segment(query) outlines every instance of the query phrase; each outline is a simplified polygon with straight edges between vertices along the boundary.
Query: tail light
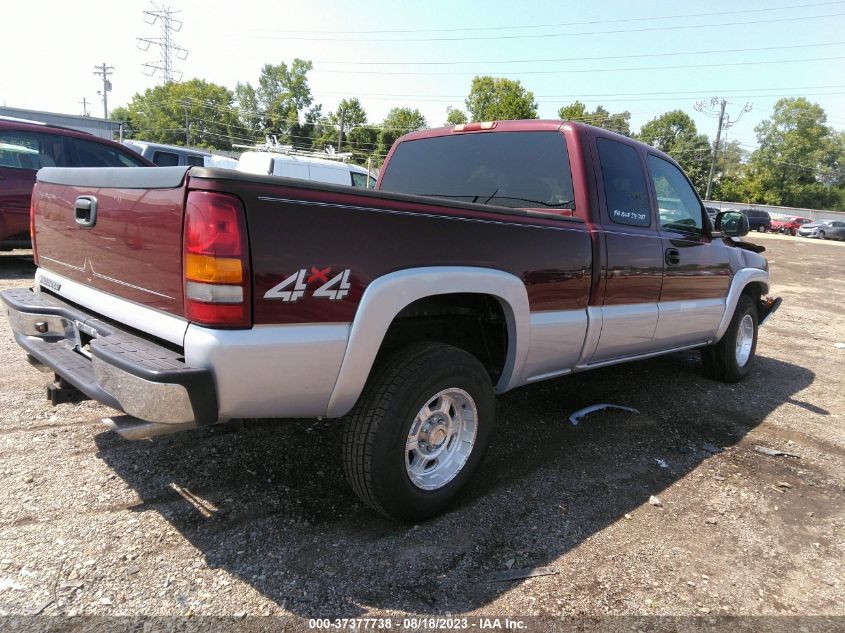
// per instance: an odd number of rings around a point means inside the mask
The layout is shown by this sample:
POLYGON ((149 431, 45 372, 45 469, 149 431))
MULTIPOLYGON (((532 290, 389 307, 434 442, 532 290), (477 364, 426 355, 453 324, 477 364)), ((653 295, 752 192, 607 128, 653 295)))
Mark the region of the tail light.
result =
POLYGON ((248 327, 252 326, 249 259, 244 209, 238 198, 226 194, 198 191, 188 193, 184 226, 183 257, 185 309, 186 317, 193 322, 214 327, 248 327))
POLYGON ((36 243, 35 224, 35 194, 33 193, 31 197, 29 220, 29 229, 32 247, 34 263, 38 266, 38 256, 36 243))

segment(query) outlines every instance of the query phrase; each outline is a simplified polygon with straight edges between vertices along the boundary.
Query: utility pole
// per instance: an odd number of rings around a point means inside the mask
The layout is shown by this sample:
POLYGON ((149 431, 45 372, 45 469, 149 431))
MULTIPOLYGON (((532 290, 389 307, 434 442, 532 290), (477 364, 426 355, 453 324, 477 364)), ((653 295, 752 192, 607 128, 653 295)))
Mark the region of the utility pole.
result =
POLYGON ((94 74, 101 76, 103 84, 103 90, 97 92, 102 96, 104 108, 104 113, 103 118, 108 119, 108 105, 107 96, 108 92, 112 90, 112 85, 109 79, 114 69, 115 68, 104 63, 99 66, 95 66, 94 74))
POLYGON ((344 116, 345 112, 342 108, 339 113, 339 137, 337 150, 340 154, 342 147, 344 128, 344 116))
POLYGON ((185 121, 186 146, 190 146, 189 118, 188 117, 188 101, 186 98, 182 103, 184 111, 185 121))
POLYGON ((84 99, 81 102, 77 102, 82 105, 83 105, 83 116, 87 117, 91 116, 88 110, 88 103, 86 98, 82 98, 84 99))
POLYGON ((711 158, 711 162, 704 199, 709 200, 710 198, 721 137, 723 130, 726 130, 739 121, 744 113, 752 111, 752 103, 746 103, 746 104, 735 120, 731 120, 730 116, 725 113, 726 107, 730 102, 723 98, 714 97, 710 100, 709 105, 702 101, 695 104, 694 109, 708 116, 714 117, 718 117, 718 127, 714 146, 711 158), (715 108, 718 104, 719 110, 717 116, 715 108))
POLYGON ((158 71, 164 84, 181 80, 182 73, 174 69, 173 62, 174 55, 179 60, 187 59, 188 51, 174 42, 174 34, 179 32, 183 26, 183 22, 175 17, 181 11, 175 10, 168 6, 155 5, 155 10, 143 11, 146 22, 150 25, 160 24, 161 37, 151 38, 137 38, 136 46, 141 50, 146 52, 153 46, 157 47, 160 52, 159 60, 155 63, 144 63, 148 76, 154 76, 158 71))

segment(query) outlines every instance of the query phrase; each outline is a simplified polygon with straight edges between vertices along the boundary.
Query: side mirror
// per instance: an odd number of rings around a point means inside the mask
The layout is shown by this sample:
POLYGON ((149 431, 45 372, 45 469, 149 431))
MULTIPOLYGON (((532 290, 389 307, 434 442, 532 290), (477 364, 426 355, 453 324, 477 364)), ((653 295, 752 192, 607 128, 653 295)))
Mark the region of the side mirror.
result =
POLYGON ((724 236, 731 237, 741 237, 747 235, 749 231, 749 222, 746 215, 737 211, 718 212, 714 224, 715 230, 721 232, 724 236))

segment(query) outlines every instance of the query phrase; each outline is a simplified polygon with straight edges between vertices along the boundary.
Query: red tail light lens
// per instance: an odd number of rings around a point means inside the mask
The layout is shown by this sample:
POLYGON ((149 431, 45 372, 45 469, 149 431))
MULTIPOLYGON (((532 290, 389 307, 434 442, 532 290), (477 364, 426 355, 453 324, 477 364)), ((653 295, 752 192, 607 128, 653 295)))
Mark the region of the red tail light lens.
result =
POLYGON ((239 199, 230 195, 211 192, 193 191, 188 194, 184 227, 183 265, 184 271, 185 312, 188 320, 214 327, 248 327, 252 326, 249 259, 244 209, 239 199))

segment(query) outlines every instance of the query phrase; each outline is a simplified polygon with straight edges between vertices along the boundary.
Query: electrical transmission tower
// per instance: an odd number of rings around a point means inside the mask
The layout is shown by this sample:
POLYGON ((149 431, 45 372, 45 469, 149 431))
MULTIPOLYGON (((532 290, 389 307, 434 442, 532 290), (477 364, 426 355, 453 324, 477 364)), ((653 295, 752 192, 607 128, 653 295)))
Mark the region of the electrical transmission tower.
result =
POLYGON ((181 71, 176 70, 173 65, 174 57, 179 60, 187 59, 188 51, 177 44, 174 40, 174 34, 179 32, 183 26, 183 22, 174 16, 182 11, 173 10, 170 6, 154 5, 155 9, 144 11, 145 21, 150 25, 160 24, 161 37, 147 38, 137 38, 137 46, 140 50, 147 51, 153 46, 157 47, 161 53, 158 62, 144 64, 148 77, 159 73, 164 84, 174 81, 180 81, 182 76, 181 71))
POLYGON ((718 125, 714 148, 713 150, 705 195, 705 200, 710 200, 712 185, 722 132, 737 123, 745 113, 752 111, 752 104, 747 102, 735 119, 731 119, 730 115, 725 112, 727 106, 730 102, 725 98, 712 97, 709 102, 701 101, 697 102, 694 106, 695 110, 713 118, 718 118, 718 125))
POLYGON ((114 67, 103 63, 102 65, 96 66, 95 65, 93 74, 101 76, 103 85, 102 91, 98 91, 97 94, 102 96, 104 109, 104 118, 108 119, 108 106, 107 95, 112 89, 112 85, 109 77, 113 74, 114 67))

